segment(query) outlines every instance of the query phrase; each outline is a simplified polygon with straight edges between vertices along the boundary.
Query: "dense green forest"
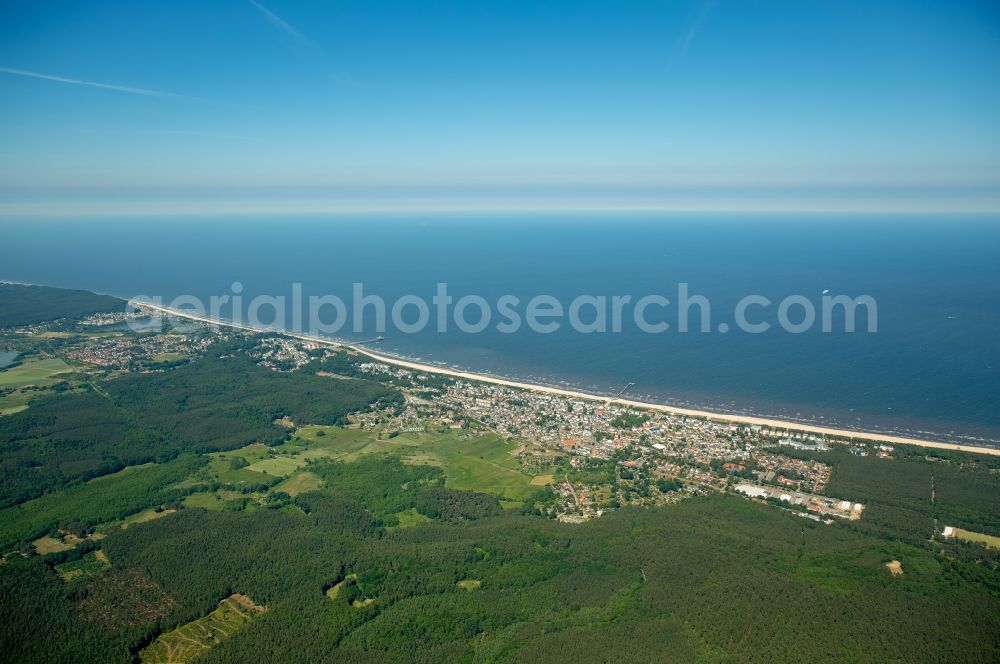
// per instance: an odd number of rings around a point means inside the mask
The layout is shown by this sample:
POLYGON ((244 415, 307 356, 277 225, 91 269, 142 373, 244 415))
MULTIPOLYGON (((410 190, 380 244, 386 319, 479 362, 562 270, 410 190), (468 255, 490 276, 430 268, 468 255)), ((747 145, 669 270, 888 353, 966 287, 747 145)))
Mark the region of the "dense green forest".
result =
POLYGON ((126 466, 169 459, 182 452, 233 449, 253 442, 278 443, 288 435, 288 430, 274 421, 285 416, 301 423, 336 424, 348 413, 367 408, 372 404, 398 402, 402 395, 375 382, 358 379, 333 380, 311 375, 280 373, 258 366, 230 344, 217 346, 205 357, 164 373, 128 375, 94 387, 87 393, 49 396, 36 401, 27 410, 0 419, 0 507, 9 506, 78 481, 120 470, 126 466))
POLYGON ((5 328, 30 325, 62 318, 75 319, 91 313, 123 311, 125 306, 125 300, 109 296, 95 294, 88 291, 4 283, 0 283, 0 328, 5 328))
POLYGON ((212 512, 190 509, 110 534, 101 544, 113 566, 102 575, 64 584, 48 567, 64 558, 12 558, 0 568, 2 647, 14 661, 127 661, 158 632, 202 616, 233 592, 244 593, 270 608, 263 617, 208 652, 201 661, 546 661, 571 657, 580 661, 864 662, 993 661, 1000 650, 999 595, 971 582, 965 569, 978 563, 949 560, 924 549, 802 519, 779 510, 724 496, 695 499, 664 509, 625 509, 578 527, 520 513, 466 507, 449 512, 440 506, 462 501, 437 494, 432 469, 422 478, 388 458, 350 466, 351 487, 302 495, 300 511, 212 512), (430 499, 441 513, 433 523, 388 532, 362 501, 372 500, 384 511, 430 499), (323 591, 351 576, 347 590, 331 600, 323 591), (883 563, 900 560, 906 576, 891 577, 883 563), (466 579, 480 582, 472 591, 458 585, 466 579), (426 487, 412 491, 407 482, 424 480, 426 487))
POLYGON ((974 458, 960 453, 928 453, 924 450, 898 445, 893 459, 882 459, 872 456, 858 456, 841 447, 825 452, 799 453, 788 451, 792 455, 815 458, 831 465, 833 470, 827 490, 829 494, 866 504, 865 518, 852 526, 875 535, 895 539, 899 538, 915 543, 927 540, 940 522, 1000 537, 1000 460, 983 456, 974 458))
POLYGON ((0 510, 0 547, 5 549, 19 543, 25 543, 55 528, 77 535, 84 535, 97 525, 118 520, 145 508, 172 503, 187 494, 189 490, 175 487, 206 463, 203 457, 185 454, 166 463, 131 466, 119 472, 52 492, 32 500, 0 510))

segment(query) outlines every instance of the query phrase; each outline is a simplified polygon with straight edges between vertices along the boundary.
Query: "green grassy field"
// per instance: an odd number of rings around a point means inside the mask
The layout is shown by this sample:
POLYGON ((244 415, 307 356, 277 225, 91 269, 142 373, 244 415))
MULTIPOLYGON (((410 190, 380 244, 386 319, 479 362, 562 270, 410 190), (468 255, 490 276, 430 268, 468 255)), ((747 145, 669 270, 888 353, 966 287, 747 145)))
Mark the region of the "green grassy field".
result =
MULTIPOLYGON (((317 459, 324 458, 350 462, 372 454, 385 454, 397 456, 407 463, 433 465, 442 468, 450 488, 496 494, 516 501, 526 499, 533 491, 531 484, 532 478, 521 471, 519 462, 511 454, 517 446, 491 434, 472 438, 462 431, 449 431, 445 433, 404 433, 392 438, 380 438, 380 432, 330 427, 308 427, 298 430, 291 442, 275 448, 280 451, 297 449, 295 458, 317 459)), ((279 463, 272 466, 277 470, 285 467, 279 463)), ((249 467, 256 469, 257 463, 249 467)))
POLYGON ((224 502, 217 496, 215 492, 198 492, 190 495, 184 498, 183 503, 185 507, 192 508, 198 508, 214 510, 219 510, 223 509, 224 502))
POLYGON ((218 479, 226 484, 238 486, 246 485, 265 484, 269 483, 274 480, 275 476, 260 472, 253 471, 248 468, 240 468, 229 470, 219 475, 218 479))
POLYGON ((169 352, 163 353, 156 354, 150 357, 150 360, 154 362, 167 362, 178 361, 184 359, 189 356, 179 353, 172 353, 169 352))
POLYGON ((302 493, 318 489, 322 486, 322 480, 312 472, 306 471, 302 471, 291 476, 281 483, 274 487, 274 491, 282 491, 294 497, 302 493))
POLYGON ((143 523, 165 517, 177 511, 174 509, 162 509, 158 510, 153 508, 138 513, 125 518, 118 525, 122 528, 127 528, 131 525, 143 523))
POLYGON ((254 501, 259 499, 265 494, 259 493, 244 493, 222 489, 217 491, 198 492, 186 496, 183 501, 184 506, 188 508, 200 508, 210 510, 219 510, 230 509, 235 504, 245 498, 254 501))
POLYGON ((351 581, 355 581, 357 578, 357 574, 349 574, 344 579, 327 589, 326 594, 327 599, 333 600, 337 597, 341 588, 347 583, 351 581))
POLYGON ((241 486, 247 484, 269 484, 274 482, 276 478, 283 478, 292 474, 307 462, 310 458, 329 457, 330 454, 321 450, 311 450, 303 446, 291 443, 271 448, 262 444, 254 444, 230 451, 210 454, 208 464, 200 471, 177 485, 179 489, 206 483, 219 482, 235 486, 241 486), (246 463, 241 467, 233 467, 237 463, 246 463))
POLYGON ((433 520, 423 514, 417 512, 415 508, 411 508, 395 514, 399 522, 397 526, 390 528, 390 530, 411 527, 433 520))
MULTIPOLYGON (((26 385, 15 387, 9 385, 0 387, 0 391, 11 390, 0 397, 0 416, 10 415, 27 409, 32 401, 43 399, 58 393, 50 386, 61 382, 62 375, 46 381, 49 385, 38 384, 26 385)), ((70 383, 69 389, 60 389, 59 394, 64 396, 81 393, 82 389, 82 383, 75 381, 70 383)))
POLYGON ((71 338, 83 335, 79 332, 67 331, 46 331, 36 335, 40 338, 47 339, 62 339, 71 338))
MULTIPOLYGON (((494 494, 509 500, 507 507, 518 508, 533 492, 532 477, 522 472, 518 461, 510 454, 517 447, 492 434, 475 437, 460 431, 441 433, 406 433, 390 438, 381 438, 381 431, 322 426, 310 426, 299 428, 288 442, 272 447, 256 444, 228 452, 211 454, 209 463, 194 476, 177 485, 184 487, 210 482, 220 482, 235 487, 244 485, 273 483, 276 478, 283 478, 271 491, 283 491, 293 496, 320 488, 323 482, 308 470, 308 462, 330 460, 349 463, 371 455, 392 455, 410 464, 432 465, 443 469, 448 487, 494 494), (233 469, 234 459, 240 459, 248 465, 233 469)), ((227 500, 214 491, 191 494, 184 501, 186 506, 224 510, 227 500)))
POLYGON ((479 589, 481 586, 481 581, 474 579, 465 579, 457 582, 457 586, 470 592, 479 589))
POLYGON ((306 458, 300 455, 290 456, 286 456, 282 455, 262 460, 254 463, 247 467, 246 470, 270 475, 284 477, 292 473, 306 463, 306 458))
POLYGON ((17 389, 8 394, 0 397, 0 416, 9 415, 19 412, 28 408, 28 400, 38 392, 25 391, 17 389))
POLYGON ((442 434, 402 434, 398 438, 411 437, 417 448, 414 452, 404 455, 404 460, 410 463, 435 465, 441 467, 447 477, 447 486, 457 489, 495 494, 514 500, 523 500, 530 496, 534 490, 531 485, 532 478, 521 471, 519 462, 510 454, 517 446, 491 434, 465 440, 459 432, 450 432, 442 434))
POLYGON ((168 633, 162 635, 140 653, 140 661, 147 662, 177 664, 189 662, 194 660, 222 641, 229 638, 267 609, 256 605, 248 598, 238 595, 233 595, 221 602, 218 607, 208 615, 188 623, 168 633))
POLYGON ((373 431, 335 427, 303 427, 297 430, 293 438, 285 447, 299 449, 315 458, 323 457, 328 458, 339 458, 361 450, 372 443, 377 434, 373 431))
POLYGON ((372 454, 386 454, 401 457, 406 463, 434 465, 443 469, 449 487, 497 494, 513 500, 523 500, 533 493, 531 485, 532 478, 521 471, 519 462, 511 454, 517 446, 491 434, 472 438, 462 431, 449 431, 445 433, 404 433, 392 438, 380 438, 380 432, 330 427, 307 427, 297 431, 295 437, 279 449, 299 447, 298 455, 308 458, 326 458, 350 462, 372 454))
POLYGON ((0 372, 0 387, 19 387, 29 385, 48 385, 54 383, 57 379, 53 377, 58 374, 74 370, 60 358, 31 359, 18 366, 0 372))
POLYGON ((94 533, 84 538, 82 538, 60 531, 56 531, 55 536, 47 535, 40 537, 32 542, 33 547, 38 554, 43 556, 53 553, 71 550, 84 541, 89 540, 97 540, 104 537, 103 533, 94 533))

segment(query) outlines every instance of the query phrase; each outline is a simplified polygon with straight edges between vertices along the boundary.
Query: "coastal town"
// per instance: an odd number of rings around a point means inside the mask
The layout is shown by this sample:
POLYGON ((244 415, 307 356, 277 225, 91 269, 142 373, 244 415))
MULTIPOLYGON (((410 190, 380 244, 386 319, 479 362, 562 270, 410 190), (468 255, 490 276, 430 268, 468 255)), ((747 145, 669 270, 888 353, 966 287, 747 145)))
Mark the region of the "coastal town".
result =
MULTIPOLYGON (((532 477, 540 490, 535 500, 539 511, 565 522, 583 522, 622 506, 670 504, 689 497, 724 492, 783 508, 817 521, 854 520, 862 517, 865 506, 825 494, 832 467, 810 458, 808 452, 825 451, 833 441, 825 436, 787 428, 719 421, 640 408, 609 398, 585 398, 435 374, 373 360, 359 348, 332 345, 274 333, 259 333, 196 322, 172 320, 165 327, 153 329, 140 313, 95 315, 79 321, 73 329, 54 331, 32 326, 11 331, 13 337, 40 339, 65 362, 97 372, 162 371, 206 352, 215 342, 240 338, 245 353, 259 365, 278 372, 307 371, 334 378, 342 374, 386 382, 403 391, 406 405, 353 415, 351 425, 387 436, 440 430, 460 432, 471 438, 492 434, 515 445, 512 452, 524 474, 532 477)), ((853 443, 854 454, 892 455, 891 445, 853 443)))
MULTIPOLYGON (((415 423, 487 430, 519 442, 517 455, 527 473, 550 473, 550 486, 559 499, 549 510, 563 521, 583 521, 623 505, 650 505, 674 502, 686 496, 728 491, 758 501, 773 502, 818 520, 860 518, 865 507, 822 495, 832 472, 828 465, 781 452, 827 450, 827 443, 817 435, 750 425, 745 426, 653 412, 613 403, 588 401, 494 385, 458 380, 449 383, 433 398, 410 398, 404 411, 393 416, 372 414, 361 420, 364 426, 412 430, 415 423), (607 482, 572 481, 571 476, 601 476, 595 469, 600 467, 607 482)), ((430 376, 378 362, 359 362, 358 369, 368 375, 389 377, 405 385, 420 386, 430 376)), ((890 455, 893 447, 884 444, 871 449, 874 454, 890 455)), ((865 445, 853 450, 860 455, 870 453, 865 445)))

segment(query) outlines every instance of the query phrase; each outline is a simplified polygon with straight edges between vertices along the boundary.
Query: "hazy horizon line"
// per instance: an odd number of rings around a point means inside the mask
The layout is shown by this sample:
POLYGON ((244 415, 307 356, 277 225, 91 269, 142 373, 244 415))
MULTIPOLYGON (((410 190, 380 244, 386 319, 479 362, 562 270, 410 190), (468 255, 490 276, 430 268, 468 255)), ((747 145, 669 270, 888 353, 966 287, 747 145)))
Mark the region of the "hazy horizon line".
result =
POLYGON ((723 200, 689 199, 597 199, 583 200, 571 198, 527 199, 510 197, 497 199, 425 198, 339 198, 296 200, 280 199, 245 200, 195 200, 105 201, 83 200, 0 202, 0 221, 27 218, 161 217, 303 215, 392 214, 752 214, 836 214, 987 215, 1000 214, 1000 197, 972 200, 960 198, 901 199, 780 198, 735 198, 723 200))

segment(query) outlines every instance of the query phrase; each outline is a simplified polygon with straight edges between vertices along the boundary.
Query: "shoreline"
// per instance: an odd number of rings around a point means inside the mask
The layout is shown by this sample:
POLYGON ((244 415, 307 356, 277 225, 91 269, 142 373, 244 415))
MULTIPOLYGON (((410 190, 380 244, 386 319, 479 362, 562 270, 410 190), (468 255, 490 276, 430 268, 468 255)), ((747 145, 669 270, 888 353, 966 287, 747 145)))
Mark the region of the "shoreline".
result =
POLYGON ((679 416, 693 417, 717 422, 764 426, 787 431, 809 433, 839 438, 888 443, 989 455, 1000 456, 1000 448, 943 442, 895 435, 835 428, 757 416, 729 414, 599 395, 571 389, 553 387, 438 366, 378 353, 348 342, 273 329, 252 327, 248 325, 214 319, 145 302, 129 302, 136 307, 205 324, 232 328, 255 333, 273 333, 292 338, 339 348, 348 348, 377 361, 403 368, 456 378, 595 402, 612 403, 679 416))

